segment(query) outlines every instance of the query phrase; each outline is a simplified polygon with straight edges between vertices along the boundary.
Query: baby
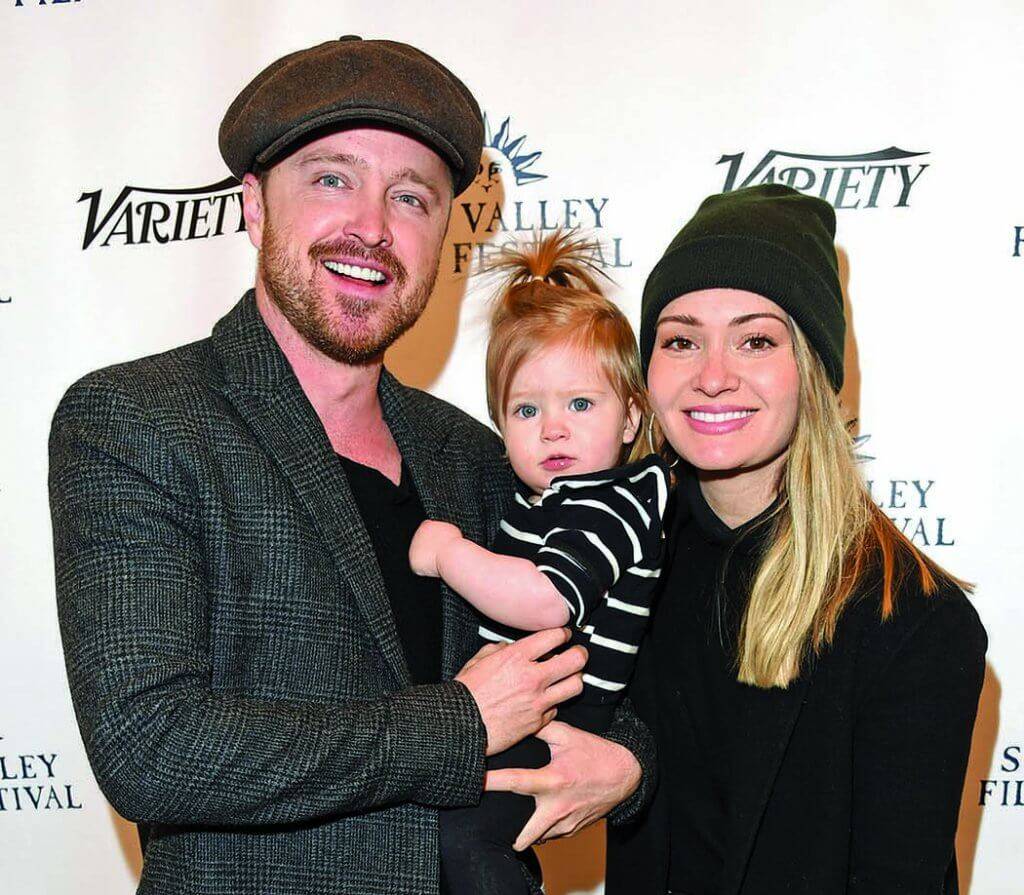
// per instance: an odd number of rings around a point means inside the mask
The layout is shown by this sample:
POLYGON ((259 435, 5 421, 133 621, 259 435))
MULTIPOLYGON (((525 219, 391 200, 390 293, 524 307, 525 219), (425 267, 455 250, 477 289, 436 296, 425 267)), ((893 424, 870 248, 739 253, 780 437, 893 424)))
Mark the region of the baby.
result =
MULTIPOLYGON (((668 471, 662 460, 637 445, 647 406, 636 341, 626 317, 600 290, 593 267, 586 259, 590 246, 565 234, 553 234, 529 250, 507 252, 496 266, 506 277, 491 323, 486 375, 489 412, 505 442, 509 461, 519 480, 514 502, 501 524, 492 552, 466 539, 454 525, 431 520, 422 523, 410 546, 410 564, 417 574, 439 576, 478 611, 480 642, 509 642, 531 631, 567 625, 589 654, 581 694, 559 707, 559 720, 599 735, 607 730, 630 676, 648 619, 663 552, 662 522, 668 493, 668 471)), ((509 895, 530 891, 512 845, 534 809, 533 797, 488 791, 479 806, 440 812, 443 890, 451 895, 509 895)), ((530 737, 487 761, 487 768, 544 766, 551 758, 545 742, 530 737)))

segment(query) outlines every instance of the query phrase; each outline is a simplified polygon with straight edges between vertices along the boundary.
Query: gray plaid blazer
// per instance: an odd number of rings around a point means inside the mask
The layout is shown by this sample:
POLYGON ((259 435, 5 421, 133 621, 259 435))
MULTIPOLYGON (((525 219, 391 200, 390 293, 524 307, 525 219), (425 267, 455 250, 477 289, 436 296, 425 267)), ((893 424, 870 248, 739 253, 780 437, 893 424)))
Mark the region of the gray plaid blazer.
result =
MULTIPOLYGON (((251 290, 215 327, 212 337, 162 354, 91 373, 71 387, 57 408, 50 439, 50 486, 59 617, 71 692, 83 741, 98 783, 116 811, 139 824, 147 845, 139 893, 206 895, 342 895, 421 895, 438 891, 437 809, 476 803, 482 788, 486 736, 476 705, 465 686, 450 680, 474 650, 474 616, 461 598, 443 588, 443 684, 411 686, 379 566, 343 472, 319 420, 258 312, 251 290)), ((487 428, 447 403, 401 384, 385 371, 378 386, 385 417, 430 517, 451 521, 480 543, 492 537, 513 489, 500 441, 487 428)), ((652 787, 653 746, 647 731, 626 707, 608 736, 636 753, 645 774, 640 790, 615 813, 623 820, 635 813, 652 787)))

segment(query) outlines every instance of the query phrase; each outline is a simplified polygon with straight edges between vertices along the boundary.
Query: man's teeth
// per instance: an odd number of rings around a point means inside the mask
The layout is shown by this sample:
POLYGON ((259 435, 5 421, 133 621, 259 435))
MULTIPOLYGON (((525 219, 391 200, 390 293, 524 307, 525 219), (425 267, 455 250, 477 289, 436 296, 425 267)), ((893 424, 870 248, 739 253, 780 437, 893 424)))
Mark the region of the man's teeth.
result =
POLYGON ((697 411, 690 411, 689 415, 696 420, 716 423, 743 418, 751 415, 756 411, 750 410, 715 413, 697 411))
POLYGON ((375 269, 353 265, 328 261, 324 261, 324 266, 336 274, 342 274, 354 278, 370 282, 379 283, 383 282, 387 279, 383 273, 375 269))

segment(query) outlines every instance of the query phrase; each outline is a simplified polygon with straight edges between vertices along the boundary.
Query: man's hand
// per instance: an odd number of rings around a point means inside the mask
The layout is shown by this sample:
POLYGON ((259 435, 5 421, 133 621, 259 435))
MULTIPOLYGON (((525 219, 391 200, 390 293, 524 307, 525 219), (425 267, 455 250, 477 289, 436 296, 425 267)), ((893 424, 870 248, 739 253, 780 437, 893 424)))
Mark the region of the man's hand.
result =
POLYGON ((527 736, 536 733, 556 715, 554 706, 582 692, 582 671, 587 659, 587 651, 579 645, 543 661, 539 659, 565 643, 571 635, 567 628, 552 628, 532 634, 504 647, 484 646, 455 677, 469 689, 477 704, 487 732, 487 755, 492 755, 505 750, 527 736))
POLYGON ((409 559, 412 571, 419 576, 438 577, 438 557, 442 549, 452 540, 461 539, 462 535, 458 527, 449 523, 428 519, 420 524, 410 544, 409 559))
POLYGON ((487 791, 509 791, 536 797, 536 810, 515 841, 514 848, 521 851, 538 841, 572 835, 604 816, 636 790, 641 778, 641 769, 635 757, 625 748, 595 735, 556 721, 549 724, 536 734, 550 746, 551 762, 541 769, 501 769, 487 772, 485 786, 487 791))

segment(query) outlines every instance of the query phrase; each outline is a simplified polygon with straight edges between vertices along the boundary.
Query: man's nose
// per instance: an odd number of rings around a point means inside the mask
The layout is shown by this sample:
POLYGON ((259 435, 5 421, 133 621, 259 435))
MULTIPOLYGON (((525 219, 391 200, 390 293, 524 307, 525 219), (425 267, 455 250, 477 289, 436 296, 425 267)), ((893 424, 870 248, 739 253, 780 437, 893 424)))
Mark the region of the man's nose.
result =
POLYGON ((735 390, 738 386, 738 377, 733 367, 733 360, 729 356, 724 346, 712 346, 703 353, 694 386, 699 391, 710 397, 729 391, 735 390))
POLYGON ((352 202, 348 204, 349 217, 344 227, 345 235, 360 242, 367 248, 390 247, 393 241, 389 226, 387 201, 385 197, 369 195, 362 193, 353 198, 352 202))

